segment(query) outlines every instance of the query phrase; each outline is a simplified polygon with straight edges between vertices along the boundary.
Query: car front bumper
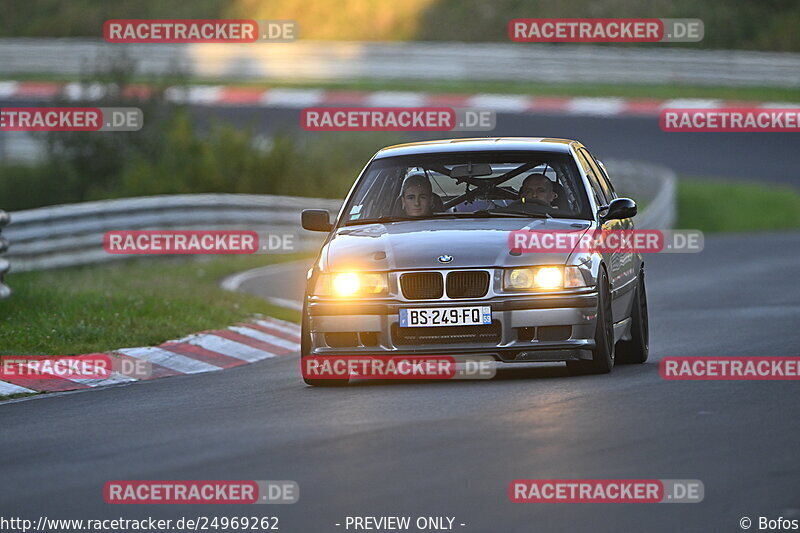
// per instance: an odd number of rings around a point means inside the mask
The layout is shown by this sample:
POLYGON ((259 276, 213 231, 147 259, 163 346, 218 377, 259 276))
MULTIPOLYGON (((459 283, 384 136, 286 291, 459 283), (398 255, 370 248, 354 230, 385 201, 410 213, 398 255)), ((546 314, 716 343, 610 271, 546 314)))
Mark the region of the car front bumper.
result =
POLYGON ((536 362, 590 359, 594 343, 597 297, 596 292, 584 292, 579 294, 565 295, 536 294, 453 301, 404 302, 396 301, 339 301, 312 299, 307 303, 308 323, 311 342, 310 355, 327 356, 447 355, 456 358, 462 357, 489 356, 504 362, 536 362), (399 309, 407 308, 485 306, 492 307, 493 326, 442 326, 431 328, 399 328, 399 309))

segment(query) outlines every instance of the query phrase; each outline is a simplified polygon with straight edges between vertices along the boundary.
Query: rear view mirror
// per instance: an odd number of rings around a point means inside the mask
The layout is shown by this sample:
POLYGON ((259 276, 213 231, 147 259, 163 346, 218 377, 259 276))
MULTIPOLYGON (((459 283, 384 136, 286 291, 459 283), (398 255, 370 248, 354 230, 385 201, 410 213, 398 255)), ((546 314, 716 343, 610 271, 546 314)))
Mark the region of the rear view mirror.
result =
POLYGON ((491 166, 488 164, 470 164, 464 165, 458 165, 453 168, 450 173, 450 177, 455 178, 465 178, 481 176, 490 176, 493 172, 491 166))
POLYGON ((617 198, 608 205, 606 213, 602 217, 602 221, 631 218, 637 214, 637 207, 634 200, 627 198, 617 198))
POLYGON ((314 231, 328 232, 332 229, 332 225, 330 221, 330 215, 327 210, 317 209, 307 209, 302 211, 301 217, 302 227, 307 230, 314 231))

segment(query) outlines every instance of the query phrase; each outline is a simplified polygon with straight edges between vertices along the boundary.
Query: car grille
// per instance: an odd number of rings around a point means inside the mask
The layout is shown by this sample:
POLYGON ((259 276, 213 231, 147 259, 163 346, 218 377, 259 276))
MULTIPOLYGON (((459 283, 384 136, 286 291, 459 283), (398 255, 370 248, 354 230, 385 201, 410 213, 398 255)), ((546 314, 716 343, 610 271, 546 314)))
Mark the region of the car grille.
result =
POLYGON ((442 344, 471 343, 485 343, 498 344, 501 339, 501 324, 497 321, 493 321, 491 325, 426 327, 416 328, 402 328, 396 323, 392 325, 392 336, 394 344, 398 346, 411 345, 442 344))
POLYGON ((408 300, 438 299, 442 297, 443 293, 443 280, 440 272, 419 272, 417 273, 408 273, 400 275, 400 282, 403 294, 408 300))
MULTIPOLYGON (((485 296, 489 289, 490 276, 488 272, 475 270, 476 271, 456 271, 448 273, 446 279, 446 288, 447 296, 452 299, 477 298, 485 296)), ((438 272, 415 272, 402 274, 400 278, 400 283, 404 296, 410 300, 439 299, 444 295, 443 275, 438 272)))
POLYGON ((489 285, 489 273, 485 271, 456 271, 448 274, 446 284, 447 296, 454 299, 463 298, 478 298, 483 296, 487 293, 489 285))

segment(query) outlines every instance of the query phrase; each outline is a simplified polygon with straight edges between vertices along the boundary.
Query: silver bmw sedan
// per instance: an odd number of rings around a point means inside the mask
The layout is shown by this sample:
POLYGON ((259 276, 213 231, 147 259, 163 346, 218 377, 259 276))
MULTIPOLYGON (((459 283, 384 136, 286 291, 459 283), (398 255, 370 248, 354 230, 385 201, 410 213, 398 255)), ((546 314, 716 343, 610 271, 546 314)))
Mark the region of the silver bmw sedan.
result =
MULTIPOLYGON (((489 357, 500 363, 565 362, 571 373, 608 373, 616 363, 642 363, 648 358, 648 321, 643 258, 637 251, 580 246, 582 234, 610 230, 632 230, 637 207, 632 199, 618 197, 604 166, 578 141, 546 138, 484 138, 439 140, 398 145, 381 149, 365 167, 333 222, 328 211, 309 209, 301 214, 304 229, 328 233, 314 266, 309 270, 303 312, 301 357, 410 356, 489 357)), ((342 385, 348 379, 320 379, 303 375, 309 385, 342 385)))

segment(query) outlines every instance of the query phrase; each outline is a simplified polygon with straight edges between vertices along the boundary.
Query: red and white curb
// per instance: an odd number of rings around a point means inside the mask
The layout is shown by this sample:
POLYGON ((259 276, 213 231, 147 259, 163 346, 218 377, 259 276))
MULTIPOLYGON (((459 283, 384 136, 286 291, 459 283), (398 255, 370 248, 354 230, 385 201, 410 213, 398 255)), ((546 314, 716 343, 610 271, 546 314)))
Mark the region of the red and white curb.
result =
MULTIPOLYGON (((616 116, 656 116, 664 108, 722 108, 739 107, 796 108, 800 103, 737 101, 714 99, 666 99, 591 97, 560 97, 495 94, 441 94, 399 91, 363 91, 286 88, 265 89, 243 86, 205 85, 166 88, 167 100, 195 105, 270 107, 299 109, 318 106, 411 107, 436 106, 493 110, 500 113, 531 113, 611 117, 616 116)), ((105 96, 108 87, 99 83, 90 84, 68 83, 0 81, 0 99, 46 101, 62 98, 67 100, 98 101, 105 96)), ((126 88, 124 96, 134 97, 147 95, 153 90, 147 85, 133 85, 126 88)))
MULTIPOLYGON (((169 376, 217 371, 279 356, 287 355, 300 351, 300 325, 268 317, 262 317, 221 330, 208 331, 190 335, 181 339, 166 342, 158 346, 119 349, 106 353, 113 358, 146 361, 151 372, 147 380, 169 376)), ((139 381, 137 378, 121 374, 115 371, 106 379, 70 379, 53 376, 44 376, 37 378, 17 378, 0 381, 0 395, 9 395, 21 393, 50 392, 76 390, 139 381)))

